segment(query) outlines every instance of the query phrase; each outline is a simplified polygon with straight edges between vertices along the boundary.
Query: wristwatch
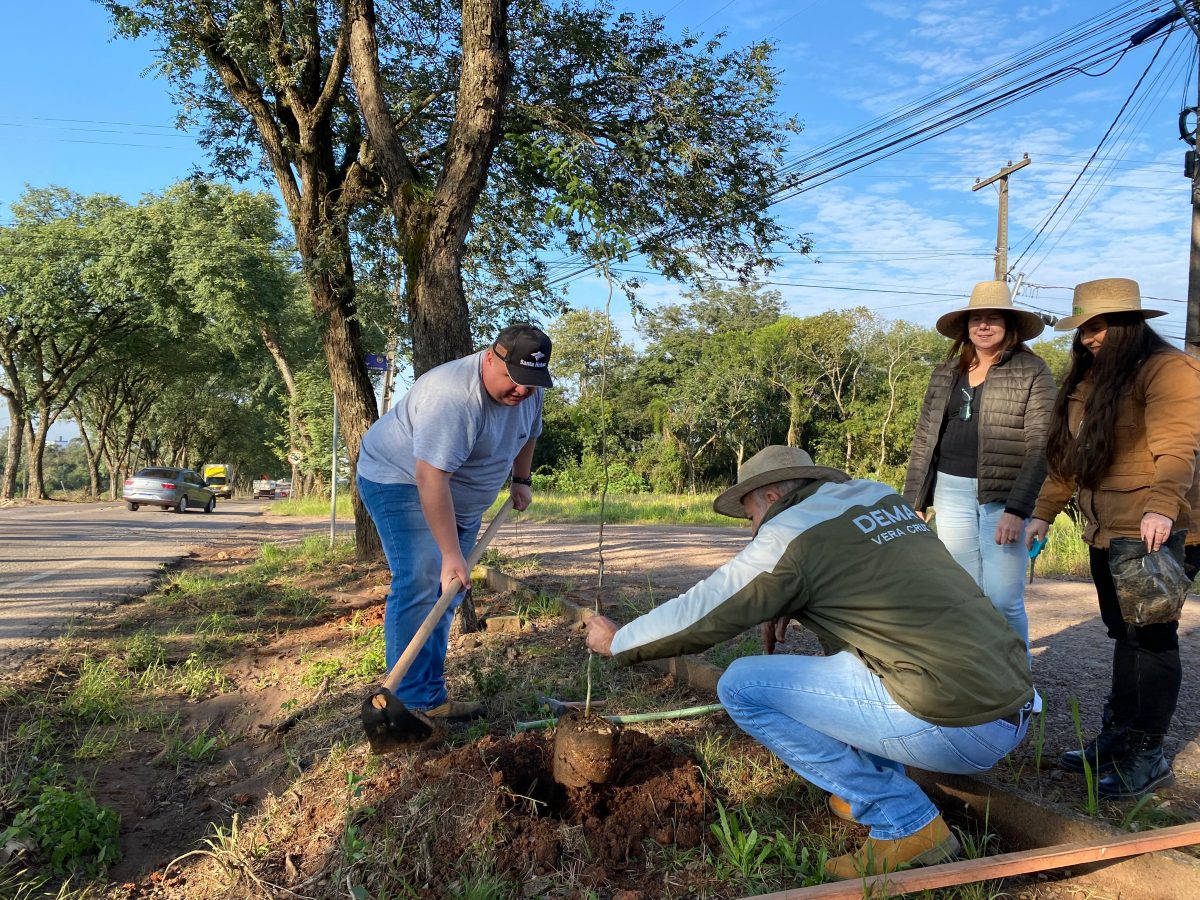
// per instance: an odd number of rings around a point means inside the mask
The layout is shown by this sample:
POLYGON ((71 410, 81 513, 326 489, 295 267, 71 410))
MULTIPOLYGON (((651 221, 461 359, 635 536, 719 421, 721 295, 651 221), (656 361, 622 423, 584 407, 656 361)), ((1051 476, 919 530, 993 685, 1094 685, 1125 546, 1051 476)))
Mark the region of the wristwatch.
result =
POLYGON ((532 481, 531 477, 520 477, 513 474, 510 481, 514 484, 518 484, 532 487, 532 481))

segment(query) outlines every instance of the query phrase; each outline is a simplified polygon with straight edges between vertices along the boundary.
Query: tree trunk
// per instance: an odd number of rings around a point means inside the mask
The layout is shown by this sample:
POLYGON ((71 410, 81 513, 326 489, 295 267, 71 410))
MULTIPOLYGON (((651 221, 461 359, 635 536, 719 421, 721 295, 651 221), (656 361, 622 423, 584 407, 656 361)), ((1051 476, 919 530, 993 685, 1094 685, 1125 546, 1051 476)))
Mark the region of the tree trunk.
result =
POLYGON ((410 272, 410 283, 414 285, 409 305, 413 347, 413 375, 418 376, 442 363, 468 355, 472 350, 469 322, 469 314, 461 277, 461 247, 435 246, 423 256, 415 272, 410 272))
POLYGON ((41 500, 49 499, 44 484, 44 448, 49 425, 46 421, 45 410, 39 417, 39 423, 36 430, 30 422, 26 430, 26 462, 28 482, 26 496, 41 500))
MULTIPOLYGON (((287 360, 283 353, 282 346, 277 334, 263 326, 259 331, 263 342, 272 357, 284 383, 288 396, 289 445, 301 450, 305 457, 311 459, 315 451, 314 445, 309 432, 297 411, 297 390, 293 373, 287 360)), ((300 486, 292 478, 294 487, 300 486)))
POLYGON ((25 420, 23 408, 15 396, 6 393, 5 397, 9 415, 9 422, 6 457, 0 490, 0 500, 11 500, 17 495, 17 474, 22 458, 22 439, 24 432, 23 424, 25 420))
POLYGON ((404 259, 413 347, 413 366, 415 376, 471 352, 470 320, 461 280, 461 258, 476 205, 485 184, 492 155, 502 133, 502 118, 511 76, 507 37, 507 0, 461 0, 462 59, 455 108, 440 172, 428 191, 417 190, 424 177, 408 157, 384 90, 379 63, 374 0, 353 0, 349 4, 351 72, 378 165, 383 175, 404 259))
POLYGON ((99 459, 87 432, 82 402, 77 397, 72 403, 70 407, 71 412, 79 428, 81 441, 84 449, 89 479, 89 496, 93 498, 99 498, 99 459))
POLYGON ((323 259, 324 265, 319 269, 311 265, 305 272, 310 301, 319 323, 324 353, 334 393, 338 403, 340 434, 351 462, 350 485, 355 522, 356 556, 361 561, 377 560, 382 553, 379 537, 358 493, 354 471, 364 433, 378 417, 373 386, 367 374, 363 357, 361 337, 354 300, 355 290, 350 265, 350 247, 345 231, 327 222, 319 230, 310 222, 302 222, 297 231, 298 245, 303 259, 323 259))

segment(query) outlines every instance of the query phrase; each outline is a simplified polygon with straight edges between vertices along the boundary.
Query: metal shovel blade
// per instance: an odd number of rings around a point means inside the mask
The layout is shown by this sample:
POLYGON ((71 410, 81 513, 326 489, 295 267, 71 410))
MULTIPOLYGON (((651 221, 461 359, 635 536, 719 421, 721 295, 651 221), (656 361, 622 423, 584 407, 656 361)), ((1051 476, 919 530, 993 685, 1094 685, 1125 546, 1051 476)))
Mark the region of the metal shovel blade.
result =
POLYGON ((389 753, 423 742, 433 734, 434 730, 428 721, 408 710, 396 696, 386 689, 381 688, 364 700, 361 709, 361 721, 373 753, 380 754, 389 753))

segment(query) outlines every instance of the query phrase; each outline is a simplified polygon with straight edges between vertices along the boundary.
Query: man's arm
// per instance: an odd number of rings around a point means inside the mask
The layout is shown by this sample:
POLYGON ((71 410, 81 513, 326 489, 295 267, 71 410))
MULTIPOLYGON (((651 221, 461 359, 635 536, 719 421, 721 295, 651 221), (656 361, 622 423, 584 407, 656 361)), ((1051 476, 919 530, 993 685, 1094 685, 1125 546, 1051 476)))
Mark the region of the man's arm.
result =
MULTIPOLYGON (((512 464, 512 475, 518 478, 529 479, 531 475, 533 458, 537 440, 537 437, 531 437, 518 453, 512 464)), ((530 505, 532 498, 532 492, 530 486, 513 481, 510 485, 510 494, 513 500, 513 508, 519 511, 525 509, 530 505)))
POLYGON ((426 521, 442 556, 440 579, 442 590, 446 590, 456 576, 464 587, 470 585, 470 576, 459 543, 454 506, 449 484, 452 473, 441 470, 417 458, 415 475, 418 491, 426 521))
POLYGON ((762 623, 795 613, 807 601, 807 589, 802 573, 785 557, 793 536, 788 530, 765 526, 742 552, 692 588, 619 628, 610 619, 596 622, 597 616, 588 621, 588 645, 596 652, 610 652, 621 664, 697 652, 762 623))

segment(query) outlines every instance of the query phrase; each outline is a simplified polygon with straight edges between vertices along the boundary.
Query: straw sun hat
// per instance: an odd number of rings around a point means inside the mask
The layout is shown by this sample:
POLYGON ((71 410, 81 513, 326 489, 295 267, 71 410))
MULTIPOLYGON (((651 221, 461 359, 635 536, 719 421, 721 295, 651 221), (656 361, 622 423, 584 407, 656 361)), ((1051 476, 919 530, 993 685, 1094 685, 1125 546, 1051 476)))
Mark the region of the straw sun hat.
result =
POLYGON ((1096 316, 1114 313, 1133 312, 1140 313, 1144 319, 1167 315, 1165 311, 1142 308, 1139 286, 1136 281, 1124 278, 1109 278, 1080 283, 1073 291, 1072 315, 1059 319, 1055 326, 1056 331, 1068 331, 1078 328, 1096 316))
POLYGON ((719 514, 739 518, 748 518, 741 503, 743 497, 758 487, 792 479, 825 479, 842 483, 850 477, 840 469, 815 465, 810 455, 802 449, 780 445, 769 445, 739 466, 737 483, 714 499, 713 509, 719 514))
POLYGON ((977 283, 971 293, 968 305, 964 308, 947 313, 938 319, 935 326, 937 331, 945 336, 957 340, 964 336, 964 323, 971 313, 988 310, 1006 311, 1016 318, 1019 338, 1022 342, 1030 340, 1039 335, 1044 329, 1045 323, 1039 315, 1033 312, 1017 308, 1013 305, 1007 284, 1002 281, 988 281, 977 283))

